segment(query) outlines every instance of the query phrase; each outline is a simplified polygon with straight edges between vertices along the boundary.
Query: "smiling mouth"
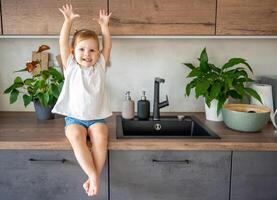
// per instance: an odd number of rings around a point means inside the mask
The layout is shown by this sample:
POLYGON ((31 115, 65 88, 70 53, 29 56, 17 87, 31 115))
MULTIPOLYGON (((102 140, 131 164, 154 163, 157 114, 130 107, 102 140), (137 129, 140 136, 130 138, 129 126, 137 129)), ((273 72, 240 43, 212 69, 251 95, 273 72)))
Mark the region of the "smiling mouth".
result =
POLYGON ((83 58, 82 60, 86 62, 92 62, 92 59, 87 59, 83 58))

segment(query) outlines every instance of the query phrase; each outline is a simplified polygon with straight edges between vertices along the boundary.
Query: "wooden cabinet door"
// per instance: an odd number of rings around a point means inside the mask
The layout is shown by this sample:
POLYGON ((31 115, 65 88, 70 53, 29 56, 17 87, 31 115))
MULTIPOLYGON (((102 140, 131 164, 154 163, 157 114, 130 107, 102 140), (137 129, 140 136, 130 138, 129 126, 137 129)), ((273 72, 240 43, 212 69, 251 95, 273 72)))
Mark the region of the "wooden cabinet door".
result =
POLYGON ((277 35, 277 1, 275 0, 222 0, 218 0, 217 6, 217 21, 216 34, 219 35, 277 35))
POLYGON ((231 195, 231 200, 262 200, 277 200, 277 194, 276 190, 277 184, 277 152, 234 152, 232 162, 231 195))
POLYGON ((82 16, 75 20, 73 25, 72 32, 74 32, 74 29, 81 29, 86 28, 98 31, 100 30, 99 26, 97 21, 93 20, 93 18, 98 18, 99 13, 99 9, 107 9, 107 1, 97 0, 72 0, 68 1, 46 0, 2 0, 3 33, 4 34, 21 34, 44 35, 59 34, 64 20, 62 13, 57 9, 62 7, 63 4, 68 3, 72 4, 75 12, 82 16))
MULTIPOLYGON (((0 150, 0 199, 7 200, 39 200, 87 200, 91 199, 84 190, 82 186, 87 179, 87 177, 78 164, 72 151, 51 151, 17 150, 0 150)), ((108 169, 106 164, 102 173, 100 193, 94 200, 108 200, 108 169)))
POLYGON ((215 16, 216 0, 169 0, 109 0, 109 9, 112 13, 111 24, 111 33, 114 35, 215 35, 215 16))
POLYGON ((155 200, 213 200, 217 199, 224 200, 229 200, 229 189, 231 158, 231 152, 227 151, 110 151, 109 167, 110 171, 110 200, 140 200, 144 199, 155 200))

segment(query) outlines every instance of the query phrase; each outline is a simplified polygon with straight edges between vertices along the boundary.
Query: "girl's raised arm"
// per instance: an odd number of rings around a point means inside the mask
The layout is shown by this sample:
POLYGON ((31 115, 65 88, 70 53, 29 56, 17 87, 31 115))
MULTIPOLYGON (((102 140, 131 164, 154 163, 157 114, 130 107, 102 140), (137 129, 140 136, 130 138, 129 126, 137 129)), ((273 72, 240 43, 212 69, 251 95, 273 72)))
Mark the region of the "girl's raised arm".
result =
POLYGON ((112 13, 108 14, 106 11, 102 10, 100 10, 99 13, 99 17, 98 22, 101 28, 102 36, 102 42, 103 48, 101 52, 103 55, 106 63, 108 62, 110 55, 112 45, 110 33, 108 25, 110 17, 112 13))
POLYGON ((71 49, 69 40, 71 27, 74 19, 80 16, 78 14, 74 14, 73 9, 71 4, 67 4, 60 8, 59 7, 60 12, 64 15, 64 19, 65 19, 60 33, 59 42, 61 56, 63 67, 65 67, 67 62, 67 60, 70 54, 70 51, 71 49))

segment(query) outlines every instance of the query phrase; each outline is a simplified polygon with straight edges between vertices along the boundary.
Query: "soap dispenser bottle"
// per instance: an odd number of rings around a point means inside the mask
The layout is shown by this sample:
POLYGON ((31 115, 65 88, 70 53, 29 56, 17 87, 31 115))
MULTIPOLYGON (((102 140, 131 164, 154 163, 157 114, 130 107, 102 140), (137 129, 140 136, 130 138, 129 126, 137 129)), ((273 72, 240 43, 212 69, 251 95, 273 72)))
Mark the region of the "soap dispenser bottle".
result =
POLYGON ((122 117, 125 119, 133 119, 134 117, 134 102, 131 98, 130 93, 130 91, 127 91, 125 94, 125 100, 123 101, 122 112, 122 117))
POLYGON ((148 120, 150 115, 150 102, 146 99, 145 92, 144 90, 143 92, 143 96, 142 94, 141 101, 140 99, 137 103, 137 109, 138 119, 141 120, 148 120))

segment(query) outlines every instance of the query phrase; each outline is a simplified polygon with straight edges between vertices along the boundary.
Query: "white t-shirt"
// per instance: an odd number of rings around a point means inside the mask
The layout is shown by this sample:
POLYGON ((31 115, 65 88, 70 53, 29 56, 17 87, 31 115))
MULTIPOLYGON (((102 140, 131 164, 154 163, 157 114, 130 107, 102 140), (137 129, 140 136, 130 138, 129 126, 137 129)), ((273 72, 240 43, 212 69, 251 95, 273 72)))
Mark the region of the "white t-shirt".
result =
POLYGON ((65 78, 63 87, 56 104, 51 112, 60 114, 82 120, 86 120, 103 119, 108 117, 112 115, 112 113, 109 105, 109 101, 106 89, 106 85, 105 81, 106 75, 106 70, 105 61, 103 55, 101 54, 96 64, 92 67, 83 67, 78 64, 74 58, 70 53, 64 73, 65 78))

